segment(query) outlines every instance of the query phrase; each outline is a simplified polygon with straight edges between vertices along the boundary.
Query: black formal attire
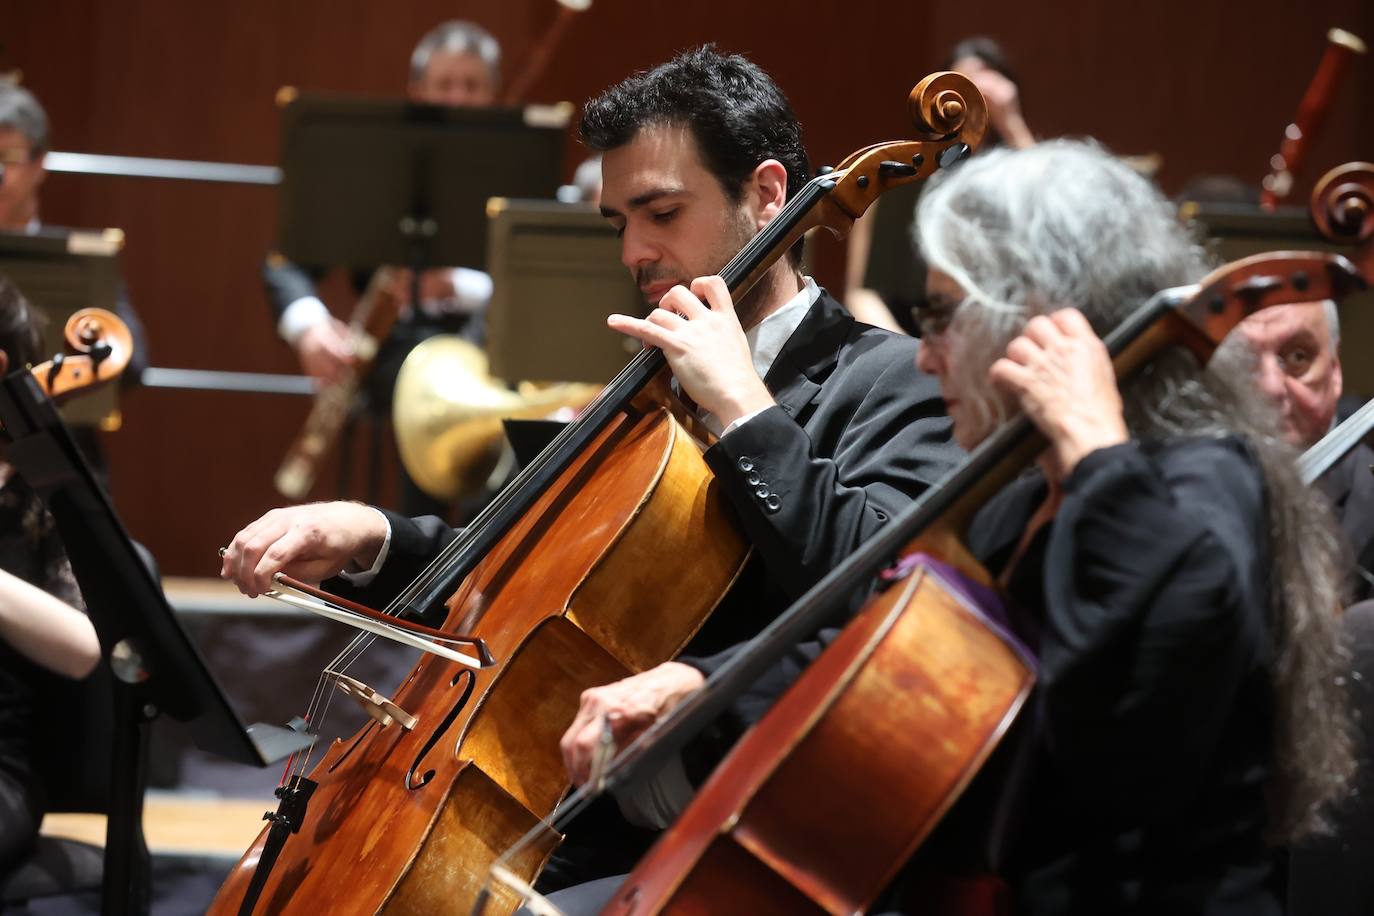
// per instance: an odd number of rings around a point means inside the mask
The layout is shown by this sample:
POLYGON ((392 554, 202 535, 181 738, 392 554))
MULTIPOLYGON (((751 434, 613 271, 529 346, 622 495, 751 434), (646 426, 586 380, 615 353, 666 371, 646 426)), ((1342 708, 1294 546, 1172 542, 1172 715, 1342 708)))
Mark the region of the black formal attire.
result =
MULTIPOLYGON (((1068 476, 1057 515, 1033 536, 1005 580, 1015 628, 1040 657, 1040 675, 1015 746, 1003 754, 1022 769, 1010 826, 995 839, 998 848, 935 850, 942 868, 954 862, 974 872, 995 863, 1010 885, 1017 914, 1190 914, 1264 916, 1280 912, 1274 852, 1263 843, 1273 724, 1265 494, 1257 462, 1236 439, 1211 439, 1157 446, 1121 445, 1090 453, 1068 476)), ((1048 488, 1040 474, 1027 475, 1006 489, 978 514, 968 544, 993 575, 1003 575, 1048 488)), ((839 632, 826 629, 755 688, 756 701, 744 710, 755 713, 839 632)), ((914 865, 879 902, 879 911, 929 913, 925 868, 914 865)), ((612 893, 611 881, 566 890, 554 900, 573 914, 591 911, 612 893)), ((968 817, 971 809, 961 801, 949 818, 968 817)))
POLYGON ((1357 768, 1350 793, 1330 810, 1331 832, 1307 837, 1292 850, 1288 903, 1290 916, 1367 916, 1374 911, 1374 869, 1369 868, 1374 856, 1374 601, 1364 601, 1347 609, 1341 620, 1353 660, 1352 676, 1348 680, 1351 705, 1355 711, 1353 735, 1357 768))
POLYGON ((1362 442, 1323 476, 1317 485, 1331 500, 1356 568, 1350 587, 1352 601, 1363 601, 1374 597, 1374 448, 1362 442))
MULTIPOLYGON (((47 793, 43 777, 46 734, 39 708, 45 708, 43 700, 63 679, 37 665, 4 642, 0 640, 0 873, 29 850, 45 811, 47 793)), ((48 592, 73 607, 85 608, 55 525, 35 493, 5 465, 0 465, 0 568, 48 592)))
MULTIPOLYGON (((1279 912, 1273 852, 1263 843, 1272 742, 1272 629, 1269 594, 1270 551, 1263 481, 1254 456, 1238 439, 1201 439, 1161 446, 1121 445, 1084 457, 1064 484, 1064 498, 1052 523, 1039 531, 1008 579, 1008 599, 1032 620, 1021 635, 1035 646, 1042 667, 1032 709, 1035 727, 1022 813, 1005 852, 1005 871, 1016 892, 1019 914, 1153 913, 1262 914, 1279 912)), ((1046 490, 1043 480, 1031 476, 1008 489, 980 515, 970 535, 970 547, 999 575, 1046 490)))
MULTIPOLYGON (((485 342, 485 305, 469 313, 432 313, 416 308, 407 310, 397 321, 388 335, 380 344, 372 369, 363 387, 363 408, 374 426, 374 435, 379 435, 380 425, 389 422, 396 378, 406 357, 421 342, 439 334, 454 334, 481 347, 485 342)), ((301 299, 317 295, 316 284, 326 271, 301 267, 274 254, 263 262, 263 278, 274 322, 278 322, 291 304, 301 299)), ((409 514, 445 514, 448 505, 424 493, 402 467, 401 472, 401 510, 409 514)), ((350 281, 355 291, 361 294, 371 278, 371 271, 352 271, 350 281)))
MULTIPOLYGON (((808 588, 957 463, 963 454, 950 440, 951 429, 935 382, 914 369, 917 341, 856 322, 830 295, 822 293, 782 348, 764 380, 777 403, 726 434, 704 454, 754 551, 739 578, 687 649, 689 655, 708 656, 756 634, 808 588)), ((364 596, 382 602, 404 587, 454 535, 439 519, 407 519, 387 512, 393 530, 388 557, 364 596)), ((553 867, 545 875, 558 885, 626 870, 655 834, 634 831, 607 805, 578 819, 565 850, 573 850, 577 836, 608 835, 609 847, 589 856, 597 862, 560 873, 553 867)), ((733 719, 720 724, 688 761, 688 771, 703 775, 740 733, 733 719)))

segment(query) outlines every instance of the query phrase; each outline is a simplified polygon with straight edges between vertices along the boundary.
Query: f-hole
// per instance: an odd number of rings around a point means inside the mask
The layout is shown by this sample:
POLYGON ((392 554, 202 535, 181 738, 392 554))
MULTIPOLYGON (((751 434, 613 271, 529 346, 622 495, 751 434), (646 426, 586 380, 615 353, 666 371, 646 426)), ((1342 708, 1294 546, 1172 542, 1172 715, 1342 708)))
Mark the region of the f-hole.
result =
POLYGON ((449 729, 470 698, 475 685, 475 673, 469 669, 463 668, 451 680, 450 687, 457 687, 462 683, 462 693, 440 724, 432 733, 415 758, 407 772, 406 787, 412 790, 420 789, 429 783, 436 775, 433 769, 426 770, 417 780, 416 771, 420 764, 449 729))

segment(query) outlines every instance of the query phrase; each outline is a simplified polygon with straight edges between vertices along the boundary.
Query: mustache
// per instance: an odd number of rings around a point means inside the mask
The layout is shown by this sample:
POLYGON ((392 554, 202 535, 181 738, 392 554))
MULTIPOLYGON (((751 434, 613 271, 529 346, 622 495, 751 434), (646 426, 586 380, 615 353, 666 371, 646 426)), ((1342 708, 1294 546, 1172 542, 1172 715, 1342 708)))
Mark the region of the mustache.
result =
POLYGON ((647 265, 637 269, 634 276, 636 284, 641 288, 664 281, 672 281, 686 285, 686 281, 682 280, 672 271, 657 265, 647 265))

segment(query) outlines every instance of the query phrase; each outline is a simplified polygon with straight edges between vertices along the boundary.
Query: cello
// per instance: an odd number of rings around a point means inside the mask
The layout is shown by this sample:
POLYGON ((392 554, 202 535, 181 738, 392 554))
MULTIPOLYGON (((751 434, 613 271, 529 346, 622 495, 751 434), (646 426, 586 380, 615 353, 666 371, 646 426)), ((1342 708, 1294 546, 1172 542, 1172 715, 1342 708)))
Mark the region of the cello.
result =
MULTIPOLYGON (((283 805, 223 885, 211 912, 422 911, 470 906, 496 853, 532 829, 540 835, 513 868, 530 880, 559 838, 539 827, 569 789, 557 740, 572 719, 582 690, 644 669, 671 657, 686 643, 738 574, 749 548, 726 514, 690 432, 700 424, 671 391, 661 352, 646 349, 443 553, 438 562, 387 608, 393 614, 441 608, 440 630, 480 643, 480 656, 466 660, 422 658, 393 697, 370 696, 375 720, 351 738, 333 744, 307 778, 302 761, 279 792, 283 805), (642 610, 668 593, 677 603, 650 615, 642 610), (692 556, 686 567, 659 558, 692 556)), ((737 296, 812 227, 844 232, 884 188, 923 179, 963 158, 983 135, 987 119, 975 87, 959 74, 940 72, 920 82, 907 101, 922 139, 870 145, 808 184, 720 273, 737 296)))
MULTIPOLYGON (((1310 207, 1313 222, 1324 237, 1333 242, 1358 245, 1350 254, 1366 277, 1374 276, 1374 163, 1352 162, 1331 169, 1317 182, 1312 194, 1310 207)), ((1311 485, 1324 475, 1374 429, 1374 401, 1370 401, 1335 427, 1304 453, 1299 462, 1300 472, 1305 483, 1311 485)))
MULTIPOLYGON (((897 584, 870 600, 720 765, 681 816, 622 885, 604 913, 857 913, 869 905, 934 829, 993 750, 1026 700, 1035 672, 1028 655, 996 621, 986 572, 973 561, 961 540, 976 511, 1046 447, 1045 441, 1024 416, 985 439, 965 463, 837 568, 707 681, 707 685, 639 738, 572 806, 597 791, 626 787, 652 773, 796 645, 819 629, 839 604, 899 558, 897 584)), ((1182 346, 1202 360, 1248 314, 1272 305, 1339 297, 1365 284, 1351 262, 1335 254, 1279 253, 1255 256, 1214 271, 1200 285, 1161 291, 1105 339, 1120 378, 1129 378, 1164 348, 1182 346)), ((499 862, 492 876, 508 883, 499 862)))

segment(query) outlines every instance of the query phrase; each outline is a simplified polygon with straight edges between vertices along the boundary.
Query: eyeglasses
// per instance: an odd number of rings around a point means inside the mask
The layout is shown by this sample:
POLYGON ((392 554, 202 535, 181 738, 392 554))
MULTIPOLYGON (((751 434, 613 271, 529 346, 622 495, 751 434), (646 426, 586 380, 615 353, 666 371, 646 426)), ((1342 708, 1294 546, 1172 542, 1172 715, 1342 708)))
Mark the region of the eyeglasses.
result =
POLYGON ((912 308, 912 316, 917 329, 917 336, 924 338, 938 336, 947 331, 959 307, 959 303, 950 303, 946 301, 934 300, 912 308))

